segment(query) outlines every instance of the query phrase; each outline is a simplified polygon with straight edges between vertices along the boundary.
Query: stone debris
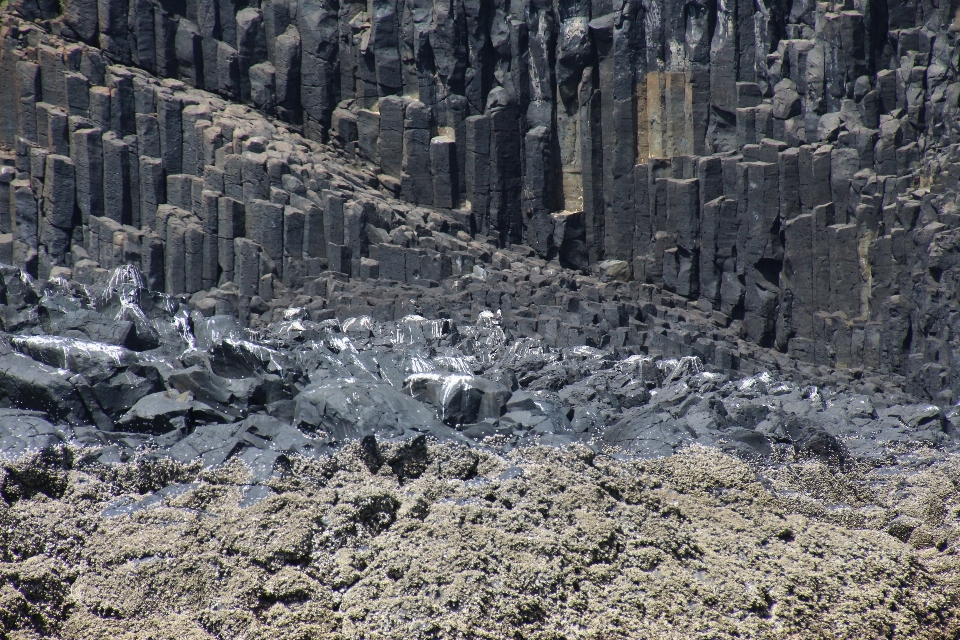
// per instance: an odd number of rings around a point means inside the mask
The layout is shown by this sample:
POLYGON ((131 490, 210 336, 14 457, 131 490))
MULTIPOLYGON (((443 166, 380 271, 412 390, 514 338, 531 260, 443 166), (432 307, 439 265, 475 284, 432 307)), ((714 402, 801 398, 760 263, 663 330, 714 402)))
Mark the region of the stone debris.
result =
POLYGON ((483 310, 472 324, 408 314, 398 320, 378 320, 369 315, 311 320, 305 307, 263 312, 259 329, 242 328, 234 317, 191 311, 185 297, 150 292, 136 267, 121 267, 101 286, 33 280, 18 269, 3 268, 2 281, 21 286, 19 324, 0 339, 0 397, 4 448, 14 456, 49 446, 52 433, 35 425, 49 425, 59 442, 104 448, 103 461, 131 460, 144 451, 186 463, 195 454, 214 466, 235 458, 278 460, 278 449, 315 457, 333 453, 350 441, 407 442, 423 438, 506 453, 531 444, 580 445, 647 458, 668 456, 694 445, 713 447, 749 460, 815 459, 841 467, 857 462, 892 465, 918 447, 930 447, 944 454, 960 450, 960 418, 934 404, 922 403, 865 379, 834 374, 815 384, 774 370, 747 375, 707 364, 700 356, 639 353, 637 345, 556 346, 561 338, 532 340, 498 314, 483 310), (136 340, 142 332, 153 340, 136 340))

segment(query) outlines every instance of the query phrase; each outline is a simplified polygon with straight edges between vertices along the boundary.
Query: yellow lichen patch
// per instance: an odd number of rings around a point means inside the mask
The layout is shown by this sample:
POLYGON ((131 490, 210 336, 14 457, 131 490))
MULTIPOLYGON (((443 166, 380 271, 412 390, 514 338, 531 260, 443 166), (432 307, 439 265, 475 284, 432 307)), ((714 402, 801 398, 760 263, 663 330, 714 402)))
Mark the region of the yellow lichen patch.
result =
POLYGON ((26 637, 83 638, 624 638, 953 637, 960 629, 960 563, 955 552, 960 536, 960 463, 953 458, 915 474, 889 474, 869 468, 838 468, 812 461, 761 468, 701 446, 655 461, 618 460, 578 446, 565 450, 531 446, 504 457, 449 445, 431 447, 421 476, 400 481, 387 470, 368 471, 359 446, 322 460, 293 459, 288 475, 271 480, 272 495, 241 509, 247 476, 236 470, 177 478, 193 482, 176 497, 124 515, 103 515, 124 491, 105 469, 69 472, 55 499, 41 493, 0 505, 0 523, 4 532, 0 615, 5 628, 26 637))

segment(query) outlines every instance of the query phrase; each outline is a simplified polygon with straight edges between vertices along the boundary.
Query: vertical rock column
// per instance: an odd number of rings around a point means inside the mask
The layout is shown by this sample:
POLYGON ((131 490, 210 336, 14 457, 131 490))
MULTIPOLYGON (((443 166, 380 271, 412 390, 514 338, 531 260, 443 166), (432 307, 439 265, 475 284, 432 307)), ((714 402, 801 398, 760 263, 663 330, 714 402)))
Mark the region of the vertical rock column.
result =
POLYGON ((10 233, 15 227, 16 222, 13 207, 12 188, 11 184, 16 178, 16 170, 12 167, 0 167, 0 233, 10 233))
POLYGON ((542 257, 547 258, 549 249, 552 245, 553 221, 550 215, 552 210, 551 173, 552 150, 550 130, 544 126, 538 126, 528 131, 524 139, 525 159, 525 170, 522 194, 522 204, 526 231, 525 242, 542 257))
POLYGON ((106 80, 111 102, 110 111, 110 128, 121 137, 136 134, 136 112, 135 91, 132 72, 125 68, 116 66, 108 66, 106 80))
POLYGON ((109 88, 102 86, 91 86, 88 93, 89 113, 89 117, 96 126, 101 128, 106 131, 111 128, 112 124, 111 115, 111 94, 109 88))
POLYGON ((344 200, 339 194, 329 191, 324 191, 322 195, 323 201, 323 236, 326 242, 325 251, 325 256, 328 260, 328 269, 336 271, 341 271, 334 266, 341 267, 346 250, 344 238, 344 200))
MULTIPOLYGON (((365 64, 360 68, 362 56, 360 52, 361 39, 370 32, 366 29, 363 34, 355 33, 352 22, 361 12, 366 10, 366 3, 360 3, 355 0, 347 0, 339 3, 338 20, 340 96, 342 100, 351 100, 360 97, 361 104, 366 107, 372 106, 376 101, 375 81, 371 82, 371 70, 373 66, 365 64), (371 83, 375 86, 371 92, 367 88, 371 83)), ((365 49, 369 51, 369 46, 365 49)))
POLYGON ((203 289, 209 289, 218 285, 219 273, 219 205, 220 193, 215 191, 203 190, 201 195, 200 224, 202 231, 202 262, 201 277, 203 289))
POLYGON ((198 88, 203 88, 204 77, 203 68, 202 38, 196 24, 185 16, 181 16, 177 23, 174 42, 177 65, 178 77, 189 85, 198 88))
POLYGON ((402 75, 402 66, 400 54, 400 27, 399 23, 402 4, 396 0, 372 0, 370 19, 371 24, 369 45, 372 49, 375 61, 376 79, 379 95, 384 96, 399 93, 403 86, 402 75))
POLYGON ((593 67, 587 67, 583 72, 578 90, 579 102, 579 121, 582 197, 582 208, 584 215, 586 240, 590 262, 597 262, 603 255, 604 222, 603 167, 603 140, 601 134, 601 114, 600 93, 596 90, 593 67))
POLYGON ((176 41, 178 21, 175 15, 167 13, 161 4, 155 8, 155 42, 156 50, 155 61, 157 74, 164 77, 176 77, 178 73, 178 66, 176 52, 176 41))
POLYGON ((37 64, 24 61, 16 62, 16 70, 19 89, 18 119, 19 123, 19 137, 30 143, 38 144, 36 104, 40 91, 40 69, 37 64))
POLYGON ((830 280, 829 309, 834 312, 841 312, 850 320, 860 317, 862 299, 860 258, 858 248, 857 226, 853 224, 836 224, 828 227, 828 251, 830 263, 830 280))
POLYGON ((383 173, 398 180, 401 176, 403 161, 403 139, 405 103, 404 99, 394 96, 388 96, 381 99, 379 103, 380 113, 380 166, 383 173))
POLYGON ((832 145, 825 145, 817 147, 805 145, 798 148, 799 193, 802 213, 812 213, 815 207, 831 202, 831 193, 827 187, 830 183, 832 145))
POLYGON ((583 193, 582 174, 584 167, 581 154, 580 135, 580 113, 579 86, 590 55, 589 24, 590 7, 584 4, 575 4, 566 8, 559 18, 560 22, 557 35, 557 51, 555 69, 555 77, 557 101, 556 110, 556 126, 562 186, 562 208, 568 211, 583 211, 583 193))
POLYGON ((185 239, 186 225, 183 221, 190 217, 189 212, 180 209, 171 205, 160 205, 157 212, 157 232, 163 243, 164 291, 171 295, 185 293, 185 239))
POLYGON ((364 109, 360 109, 357 115, 358 143, 358 151, 361 158, 375 165, 380 165, 380 114, 370 110, 364 109))
POLYGON ((65 75, 67 107, 70 116, 77 116, 85 118, 90 118, 90 107, 89 96, 90 84, 88 79, 80 73, 70 72, 65 75))
POLYGON ((490 120, 485 116, 475 115, 467 118, 465 122, 465 133, 466 141, 465 164, 466 198, 470 205, 474 222, 478 232, 485 234, 489 233, 490 223, 489 217, 490 139, 490 120))
MULTIPOLYGON (((259 245, 263 249, 264 258, 273 262, 273 267, 282 277, 283 235, 283 206, 265 200, 251 199, 246 207, 245 233, 246 237, 259 245)), ((260 273, 258 277, 266 274, 260 273)))
POLYGON ((128 26, 129 0, 98 0, 97 4, 99 27, 99 47, 112 58, 123 64, 130 64, 132 60, 128 26))
POLYGON ((371 201, 353 201, 344 206, 344 241, 349 259, 349 271, 343 271, 355 277, 360 277, 362 260, 369 255, 369 242, 366 232, 366 228, 369 221, 376 214, 376 206, 371 201))
MULTIPOLYGON (((237 51, 232 45, 222 41, 217 43, 217 59, 218 91, 223 95, 233 100, 239 99, 241 84, 239 66, 239 56, 237 51)), ((236 42, 235 38, 229 42, 236 42)))
POLYGON ((720 217, 720 211, 723 200, 722 196, 706 202, 701 205, 699 272, 699 296, 714 308, 719 306, 722 265, 718 264, 717 251, 720 217))
POLYGON ((719 302, 720 265, 717 261, 717 251, 720 217, 721 199, 723 194, 722 161, 718 156, 700 158, 697 164, 697 173, 699 184, 700 219, 699 274, 699 296, 716 309, 719 302))
POLYGON ((153 3, 148 0, 131 0, 131 14, 129 18, 131 29, 131 35, 134 42, 132 53, 133 63, 151 73, 156 73, 156 11, 153 3))
POLYGON ((71 138, 71 157, 74 162, 76 170, 76 199, 81 217, 81 223, 86 227, 91 216, 101 217, 104 213, 104 174, 102 136, 102 131, 98 128, 91 127, 74 131, 71 138))
POLYGON ((330 125, 330 116, 335 105, 335 72, 338 48, 338 25, 336 4, 330 0, 302 0, 297 6, 297 26, 301 39, 302 51, 300 65, 301 99, 304 111, 304 129, 307 136, 316 139, 325 139, 330 125))
POLYGON ((782 248, 779 238, 780 221, 779 212, 778 166, 772 163, 752 162, 740 164, 745 172, 745 191, 746 201, 741 206, 741 217, 740 236, 738 240, 738 267, 745 276, 745 294, 744 303, 747 331, 751 340, 766 346, 772 345, 774 337, 779 288, 779 275, 782 264, 782 248))
POLYGON ((458 206, 460 193, 457 151, 457 143, 451 138, 444 136, 439 136, 431 139, 430 154, 433 184, 433 203, 435 207, 452 209, 458 206))
POLYGON ((166 92, 159 92, 157 96, 157 113, 159 128, 160 145, 164 169, 167 175, 182 173, 182 146, 183 142, 182 119, 182 105, 181 100, 166 92))
POLYGON ((96 0, 65 0, 62 5, 62 14, 64 25, 76 39, 95 45, 98 31, 98 12, 96 0))
POLYGON ((777 338, 778 346, 783 347, 788 346, 790 352, 810 361, 813 357, 814 313, 816 311, 814 293, 814 271, 810 256, 814 249, 814 216, 808 213, 797 216, 785 222, 784 227, 785 244, 784 249, 784 264, 781 276, 781 286, 782 306, 777 338))
POLYGON ((8 148, 14 148, 18 134, 19 120, 19 105, 18 101, 19 93, 17 68, 18 52, 17 30, 12 27, 0 27, 0 113, 5 114, 0 120, 0 144, 8 148))
POLYGON ((40 243, 38 273, 41 278, 48 278, 52 267, 66 265, 66 257, 69 250, 74 223, 75 197, 76 184, 74 164, 68 157, 52 154, 47 156, 43 192, 43 214, 40 226, 40 243))
POLYGON ((433 184, 430 160, 430 110, 420 101, 411 101, 406 106, 403 130, 403 157, 401 177, 401 192, 404 199, 411 203, 433 205, 433 184))
POLYGON ((183 232, 184 268, 184 292, 189 294, 199 291, 204 287, 204 267, 203 263, 204 251, 204 229, 193 220, 185 222, 183 232))
POLYGON ((666 179, 667 192, 666 197, 667 220, 666 231, 676 238, 676 247, 665 252, 663 268, 664 283, 667 288, 686 298, 694 299, 698 296, 699 282, 698 272, 699 266, 700 224, 699 191, 699 181, 695 179, 666 179))
POLYGON ((13 213, 16 223, 16 228, 14 240, 14 263, 22 268, 35 278, 38 274, 39 222, 37 200, 28 180, 16 180, 10 184, 13 213))
POLYGON ((202 53, 203 87, 209 91, 218 91, 220 86, 218 62, 219 51, 218 40, 221 34, 219 9, 217 0, 201 2, 197 4, 197 23, 200 39, 201 37, 200 48, 202 53))
POLYGON ((198 122, 209 120, 211 110, 205 105, 189 105, 184 108, 181 115, 182 136, 181 159, 183 173, 191 175, 202 175, 204 162, 202 129, 198 130, 198 122))
POLYGON ((737 266, 737 244, 739 233, 740 220, 738 212, 738 201, 724 197, 720 203, 716 254, 715 261, 721 271, 720 280, 720 311, 731 317, 741 307, 743 298, 743 285, 737 266))
POLYGON ((799 160, 799 148, 790 148, 778 153, 779 179, 780 207, 780 216, 784 222, 795 218, 801 211, 799 160))
POLYGON ((296 201, 298 206, 304 214, 302 252, 307 264, 317 264, 320 259, 326 256, 326 244, 324 224, 324 211, 317 203, 320 199, 316 193, 311 193, 311 199, 302 198, 296 201))
POLYGON ((104 216, 121 224, 132 224, 132 208, 130 150, 129 145, 112 131, 108 131, 102 137, 102 142, 104 157, 103 181, 104 199, 104 216))
POLYGON ((289 25, 283 33, 276 38, 273 62, 276 73, 275 80, 275 101, 277 114, 280 119, 293 123, 300 123, 301 119, 301 36, 295 25, 289 25))
POLYGON ((229 282, 235 282, 235 239, 245 236, 245 209, 242 203, 230 197, 221 197, 218 201, 218 225, 217 229, 218 253, 218 262, 220 274, 219 285, 229 282))
MULTIPOLYGON (((256 199, 266 200, 270 197, 269 180, 265 165, 267 158, 266 153, 258 153, 247 151, 240 156, 240 165, 242 181, 242 199, 246 204, 256 199)), ((248 226, 248 233, 256 227, 248 226)))
POLYGON ((306 217, 302 210, 291 206, 286 206, 284 210, 283 245, 283 281, 285 285, 292 287, 301 287, 306 273, 306 269, 303 257, 304 236, 306 217))
POLYGON ((490 196, 489 203, 491 235, 501 244, 522 242, 522 219, 520 207, 521 188, 522 184, 519 121, 517 106, 511 96, 505 90, 499 89, 491 92, 488 98, 488 114, 491 122, 490 153, 490 196))
POLYGON ((638 46, 642 32, 640 24, 639 2, 626 2, 621 12, 596 19, 590 23, 598 49, 604 158, 603 185, 605 200, 603 256, 608 259, 632 261, 633 239, 635 228, 635 215, 633 205, 633 168, 636 163, 637 143, 635 90, 638 46))
POLYGON ((141 229, 154 229, 157 207, 166 201, 166 181, 162 159, 154 157, 140 156, 140 201, 141 205, 140 216, 141 229))
POLYGON ((718 112, 717 117, 732 118, 738 105, 736 101, 736 89, 738 52, 737 47, 737 0, 718 0, 717 5, 716 23, 710 53, 710 94, 712 107, 718 112))
POLYGON ((635 217, 633 257, 633 266, 634 278, 641 281, 645 281, 645 262, 649 251, 653 231, 651 223, 650 211, 649 167, 644 157, 643 162, 634 166, 634 195, 635 217))

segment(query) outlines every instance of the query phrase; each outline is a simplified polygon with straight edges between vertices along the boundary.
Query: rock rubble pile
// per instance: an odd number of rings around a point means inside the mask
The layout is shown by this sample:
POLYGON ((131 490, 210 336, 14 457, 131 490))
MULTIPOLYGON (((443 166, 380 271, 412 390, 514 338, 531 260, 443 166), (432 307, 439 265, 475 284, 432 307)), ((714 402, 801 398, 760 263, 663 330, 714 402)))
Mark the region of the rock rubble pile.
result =
POLYGON ((361 440, 377 460, 379 443, 401 443, 412 457, 423 451, 428 440, 480 447, 504 453, 531 444, 551 444, 562 448, 578 443, 647 458, 667 456, 694 444, 715 447, 750 460, 818 459, 839 466, 855 461, 892 465, 918 447, 953 452, 960 443, 960 412, 910 400, 866 383, 845 391, 802 384, 764 372, 741 378, 707 368, 697 355, 667 358, 587 346, 555 348, 513 333, 495 313, 483 312, 475 325, 411 315, 389 323, 366 316, 313 321, 304 308, 287 308, 280 319, 256 330, 242 328, 233 316, 204 316, 175 297, 149 292, 136 268, 117 268, 106 287, 91 287, 59 280, 40 283, 15 268, 4 271, 7 309, 17 310, 18 327, 0 340, 0 423, 4 456, 11 457, 65 443, 99 448, 98 460, 105 464, 133 460, 140 452, 186 464, 197 458, 211 468, 237 457, 256 469, 264 482, 289 464, 290 456, 320 457, 333 453, 349 440, 361 440))

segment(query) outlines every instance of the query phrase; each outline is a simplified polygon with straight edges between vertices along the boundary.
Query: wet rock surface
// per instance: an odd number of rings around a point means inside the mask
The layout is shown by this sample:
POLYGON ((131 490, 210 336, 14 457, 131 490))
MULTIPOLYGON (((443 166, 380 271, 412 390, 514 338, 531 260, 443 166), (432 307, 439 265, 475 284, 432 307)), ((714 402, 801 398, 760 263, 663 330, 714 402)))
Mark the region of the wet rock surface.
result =
POLYGON ((0 365, 5 451, 18 452, 45 447, 51 437, 76 445, 106 446, 105 459, 128 460, 142 453, 187 463, 194 454, 215 465, 239 456, 269 467, 291 452, 315 457, 332 453, 351 440, 401 444, 423 438, 502 453, 533 444, 581 445, 647 459, 670 455, 695 444, 716 448, 747 460, 817 459, 840 467, 856 463, 893 465, 919 447, 947 454, 960 451, 960 420, 953 409, 917 402, 896 389, 843 384, 841 375, 821 386, 766 371, 743 377, 708 366, 694 354, 671 359, 622 349, 580 346, 557 349, 509 331, 500 314, 484 311, 470 324, 409 314, 396 321, 378 321, 369 316, 314 321, 303 308, 286 308, 282 319, 247 330, 229 316, 203 316, 181 298, 149 292, 135 267, 122 267, 98 287, 62 281, 36 282, 20 270, 8 268, 1 275, 34 291, 35 304, 25 309, 38 320, 2 336, 0 365), (107 326, 118 317, 136 318, 141 332, 158 337, 157 341, 125 346, 73 336, 77 317, 87 326, 107 326))
POLYGON ((315 321, 295 306, 257 330, 242 328, 232 316, 203 316, 175 296, 150 293, 136 270, 126 266, 98 286, 36 281, 14 268, 2 273, 34 293, 26 314, 37 319, 1 336, 4 396, 0 407, 2 566, 8 581, 0 614, 5 630, 65 638, 179 636, 203 638, 408 636, 581 634, 617 637, 668 633, 762 636, 844 629, 840 637, 865 637, 894 628, 893 637, 948 637, 958 629, 960 509, 956 503, 960 446, 956 410, 918 401, 892 387, 883 390, 839 375, 826 385, 803 384, 777 372, 734 377, 692 356, 670 358, 585 346, 556 349, 512 333, 497 314, 482 312, 473 324, 409 315, 392 322, 366 316, 315 321), (124 347, 70 333, 77 316, 98 327, 127 316, 156 341, 124 347))

